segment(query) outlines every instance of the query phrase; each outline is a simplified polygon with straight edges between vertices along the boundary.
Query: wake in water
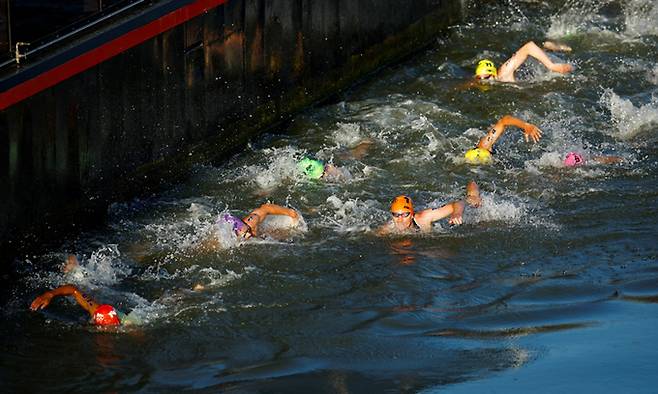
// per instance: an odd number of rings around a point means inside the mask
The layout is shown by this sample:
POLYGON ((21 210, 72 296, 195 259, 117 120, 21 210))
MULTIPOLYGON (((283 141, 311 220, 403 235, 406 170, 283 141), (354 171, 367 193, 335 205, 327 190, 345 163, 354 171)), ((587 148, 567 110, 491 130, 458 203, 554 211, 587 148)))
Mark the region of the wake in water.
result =
POLYGON ((605 108, 609 110, 612 123, 615 129, 608 131, 609 134, 622 140, 629 140, 644 132, 652 131, 652 126, 658 125, 658 97, 653 95, 648 103, 635 106, 630 99, 621 98, 610 89, 606 89, 603 94, 600 102, 605 108))

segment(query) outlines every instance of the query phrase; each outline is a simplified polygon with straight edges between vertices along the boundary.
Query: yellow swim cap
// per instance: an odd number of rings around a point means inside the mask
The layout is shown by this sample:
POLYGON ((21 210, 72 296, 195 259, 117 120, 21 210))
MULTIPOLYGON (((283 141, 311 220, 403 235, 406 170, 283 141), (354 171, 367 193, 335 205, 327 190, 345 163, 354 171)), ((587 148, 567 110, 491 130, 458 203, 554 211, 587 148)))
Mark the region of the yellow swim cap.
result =
POLYGON ((410 198, 404 195, 396 196, 391 204, 390 208, 391 212, 395 212, 404 211, 414 213, 412 202, 410 198))
POLYGON ((465 153, 464 157, 467 163, 472 164, 485 164, 491 162, 491 154, 488 150, 481 148, 475 148, 470 150, 465 153))
POLYGON ((497 70, 493 62, 487 59, 486 59, 479 61, 475 72, 476 77, 481 76, 488 75, 492 75, 493 77, 497 77, 497 70))

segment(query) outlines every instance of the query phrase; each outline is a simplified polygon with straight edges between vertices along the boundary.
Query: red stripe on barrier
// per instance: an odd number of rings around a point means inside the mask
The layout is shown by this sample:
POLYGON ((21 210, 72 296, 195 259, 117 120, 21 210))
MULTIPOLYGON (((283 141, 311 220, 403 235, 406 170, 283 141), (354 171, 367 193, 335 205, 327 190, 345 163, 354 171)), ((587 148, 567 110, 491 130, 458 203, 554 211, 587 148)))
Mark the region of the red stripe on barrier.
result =
POLYGON ((0 93, 0 111, 12 105, 94 66, 119 54, 161 33, 185 22, 208 10, 227 2, 229 0, 199 0, 187 6, 182 7, 158 19, 125 34, 115 39, 89 51, 20 84, 0 93))

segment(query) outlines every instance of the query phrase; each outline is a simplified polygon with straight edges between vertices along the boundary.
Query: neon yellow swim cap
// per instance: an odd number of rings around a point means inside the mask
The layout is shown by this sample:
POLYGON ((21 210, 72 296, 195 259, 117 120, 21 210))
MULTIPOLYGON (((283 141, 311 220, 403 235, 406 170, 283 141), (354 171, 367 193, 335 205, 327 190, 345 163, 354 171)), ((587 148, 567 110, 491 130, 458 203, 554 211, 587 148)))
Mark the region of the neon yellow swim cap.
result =
POLYGON ((481 148, 475 148, 470 150, 465 153, 464 157, 467 163, 472 164, 485 164, 491 162, 491 154, 488 150, 481 148))
POLYGON ((492 75, 493 77, 497 77, 497 70, 493 62, 487 59, 486 59, 479 61, 475 72, 476 77, 481 76, 488 75, 492 75))
POLYGON ((324 172, 325 166, 321 161, 306 157, 298 163, 299 170, 309 178, 312 179, 317 179, 321 178, 324 172))

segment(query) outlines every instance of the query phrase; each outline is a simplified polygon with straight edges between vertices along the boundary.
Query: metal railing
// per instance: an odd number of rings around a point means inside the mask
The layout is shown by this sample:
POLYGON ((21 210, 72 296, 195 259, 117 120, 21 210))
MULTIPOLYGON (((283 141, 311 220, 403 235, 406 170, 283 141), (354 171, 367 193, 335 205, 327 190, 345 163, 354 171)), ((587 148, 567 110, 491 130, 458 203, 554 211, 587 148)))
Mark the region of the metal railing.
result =
POLYGON ((104 7, 103 0, 97 0, 98 7, 96 12, 89 14, 65 26, 47 34, 30 42, 21 39, 13 29, 16 23, 15 16, 12 22, 12 15, 11 0, 7 0, 6 19, 7 23, 6 32, 8 43, 8 49, 4 56, 0 56, 0 69, 10 65, 16 64, 20 65, 22 61, 39 52, 63 43, 67 40, 84 32, 89 31, 94 27, 108 20, 126 12, 143 3, 153 3, 158 0, 119 0, 112 2, 108 5, 104 7), (1 57, 5 58, 4 62, 1 57))

